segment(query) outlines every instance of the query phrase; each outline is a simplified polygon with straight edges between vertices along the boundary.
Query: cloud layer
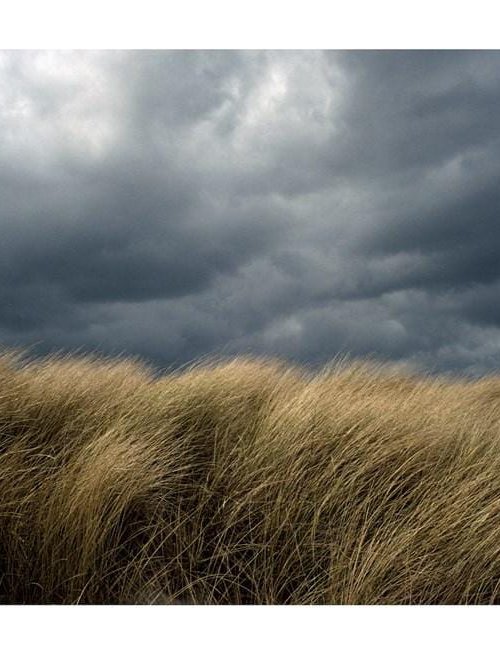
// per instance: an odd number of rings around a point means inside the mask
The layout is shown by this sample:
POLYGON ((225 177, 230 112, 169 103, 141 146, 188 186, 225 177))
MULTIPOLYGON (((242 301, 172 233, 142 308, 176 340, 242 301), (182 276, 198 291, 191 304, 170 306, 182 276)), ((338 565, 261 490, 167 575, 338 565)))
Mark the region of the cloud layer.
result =
POLYGON ((309 51, 138 51, 18 52, 0 53, 0 341, 5 345, 32 345, 36 352, 78 348, 103 352, 140 354, 161 366, 176 366, 206 354, 262 353, 316 365, 341 353, 410 362, 427 370, 478 374, 497 369, 500 362, 500 256, 500 53, 484 51, 323 52, 309 51))

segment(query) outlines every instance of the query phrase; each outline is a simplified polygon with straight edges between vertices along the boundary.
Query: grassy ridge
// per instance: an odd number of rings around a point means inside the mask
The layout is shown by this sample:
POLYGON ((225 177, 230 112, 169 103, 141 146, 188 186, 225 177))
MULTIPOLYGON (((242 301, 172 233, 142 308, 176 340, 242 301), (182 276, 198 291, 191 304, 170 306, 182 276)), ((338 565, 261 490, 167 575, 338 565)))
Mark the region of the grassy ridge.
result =
POLYGON ((0 601, 4 603, 135 603, 146 602, 241 603, 491 603, 500 601, 500 377, 476 381, 431 379, 368 363, 338 364, 316 375, 273 361, 240 359, 210 363, 158 378, 139 363, 86 358, 56 358, 27 362, 6 353, 0 359, 0 601))

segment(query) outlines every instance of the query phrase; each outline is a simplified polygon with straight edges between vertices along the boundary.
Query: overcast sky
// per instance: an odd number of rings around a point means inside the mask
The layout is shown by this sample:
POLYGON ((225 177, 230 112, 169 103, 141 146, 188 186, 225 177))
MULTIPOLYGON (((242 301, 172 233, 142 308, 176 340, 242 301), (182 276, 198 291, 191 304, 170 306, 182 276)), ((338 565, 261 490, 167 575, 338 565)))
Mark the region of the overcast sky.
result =
POLYGON ((0 57, 0 342, 5 346, 30 346, 39 354, 59 349, 140 355, 162 367, 178 366, 206 354, 269 354, 317 366, 341 353, 412 363, 425 370, 482 374, 500 368, 500 51, 58 51, 2 51, 0 57))

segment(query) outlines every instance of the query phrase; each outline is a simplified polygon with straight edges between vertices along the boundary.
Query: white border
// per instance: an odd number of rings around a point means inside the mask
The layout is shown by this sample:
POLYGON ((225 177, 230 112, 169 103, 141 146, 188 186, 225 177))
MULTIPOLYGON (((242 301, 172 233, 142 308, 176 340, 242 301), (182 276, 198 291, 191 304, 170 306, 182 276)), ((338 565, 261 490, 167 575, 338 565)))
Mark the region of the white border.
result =
POLYGON ((162 49, 221 48, 256 48, 399 49, 430 48, 487 49, 500 47, 496 2, 484 0, 463 4, 449 1, 423 0, 414 3, 391 0, 352 0, 341 3, 330 0, 310 0, 306 3, 281 0, 186 0, 170 3, 158 0, 144 0, 137 2, 110 0, 70 2, 66 0, 18 0, 3 6, 0 24, 0 48, 90 48, 162 49))
POLYGON ((367 652, 371 654, 430 653, 489 651, 497 641, 499 611, 497 607, 388 607, 384 606, 362 607, 188 607, 170 606, 142 607, 0 607, 0 617, 2 621, 2 645, 5 652, 83 652, 155 653, 160 651, 229 654, 261 654, 321 652, 367 652))

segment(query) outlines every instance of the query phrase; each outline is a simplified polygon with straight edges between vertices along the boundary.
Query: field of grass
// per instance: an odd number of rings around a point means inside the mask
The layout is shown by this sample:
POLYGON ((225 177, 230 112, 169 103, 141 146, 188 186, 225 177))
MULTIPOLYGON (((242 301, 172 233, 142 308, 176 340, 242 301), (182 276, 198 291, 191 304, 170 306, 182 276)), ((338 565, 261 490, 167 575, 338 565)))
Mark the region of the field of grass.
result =
POLYGON ((424 377, 368 362, 338 363, 317 374, 275 361, 245 359, 211 362, 159 377, 138 362, 82 358, 54 358, 30 361, 5 352, 0 359, 0 603, 395 604, 483 604, 500 602, 500 377, 471 381, 424 377))

